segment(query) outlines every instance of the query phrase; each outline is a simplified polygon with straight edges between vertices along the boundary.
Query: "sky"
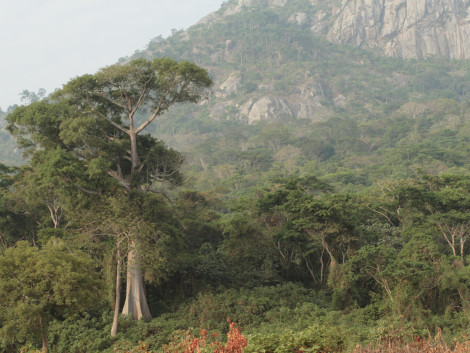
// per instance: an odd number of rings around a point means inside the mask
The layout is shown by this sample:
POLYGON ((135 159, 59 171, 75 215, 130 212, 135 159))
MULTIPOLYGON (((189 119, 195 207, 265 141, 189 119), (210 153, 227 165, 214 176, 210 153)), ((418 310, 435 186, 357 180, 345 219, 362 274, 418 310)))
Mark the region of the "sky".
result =
POLYGON ((166 37, 170 35, 172 29, 186 29, 208 14, 219 9, 224 0, 0 0, 0 108, 5 111, 8 106, 21 103, 19 93, 25 90, 36 92, 43 87, 49 94, 72 78, 88 73, 95 73, 98 69, 117 62, 119 58, 131 55, 137 50, 143 50, 151 39, 160 36, 166 37))

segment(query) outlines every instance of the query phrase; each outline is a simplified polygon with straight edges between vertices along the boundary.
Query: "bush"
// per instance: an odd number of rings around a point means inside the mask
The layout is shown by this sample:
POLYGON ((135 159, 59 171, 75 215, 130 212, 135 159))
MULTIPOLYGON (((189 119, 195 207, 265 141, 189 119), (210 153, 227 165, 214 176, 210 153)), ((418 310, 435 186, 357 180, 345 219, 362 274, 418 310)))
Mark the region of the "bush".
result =
POLYGON ((304 352, 315 352, 330 353, 341 352, 344 348, 344 343, 341 332, 336 328, 328 328, 324 326, 314 325, 300 331, 295 331, 288 329, 279 332, 263 333, 258 333, 248 337, 248 346, 244 353, 281 353, 304 352))

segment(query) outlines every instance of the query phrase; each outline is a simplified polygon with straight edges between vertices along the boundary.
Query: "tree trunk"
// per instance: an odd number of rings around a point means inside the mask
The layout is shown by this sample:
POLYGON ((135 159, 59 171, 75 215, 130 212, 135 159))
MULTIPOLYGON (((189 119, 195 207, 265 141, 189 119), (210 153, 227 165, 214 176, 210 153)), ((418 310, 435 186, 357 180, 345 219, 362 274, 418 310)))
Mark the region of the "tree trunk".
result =
POLYGON ((131 175, 133 175, 136 171, 137 170, 139 165, 140 165, 140 160, 138 155, 137 146, 137 133, 136 135, 132 127, 131 130, 129 134, 130 138, 131 148, 131 175))
POLYGON ((142 275, 138 261, 138 255, 136 247, 134 243, 131 243, 129 252, 128 252, 126 297, 122 313, 125 315, 132 315, 133 319, 139 320, 143 318, 147 320, 152 318, 151 316, 146 299, 142 275))
POLYGON ((111 332, 111 336, 114 337, 117 335, 118 324, 120 305, 121 273, 122 263, 119 240, 117 243, 117 255, 116 253, 117 259, 116 279, 115 300, 114 317, 111 332))
POLYGON ((43 319, 40 315, 39 319, 39 323, 41 332, 42 344, 42 353, 48 353, 48 344, 47 327, 44 327, 43 319))
POLYGON ((329 264, 330 269, 334 268, 337 264, 336 260, 327 242, 326 243, 326 238, 324 235, 321 242, 323 247, 326 251, 328 254, 330 258, 330 266, 329 264))
POLYGON ((42 353, 48 353, 48 341, 47 332, 46 332, 42 334, 42 353))
MULTIPOLYGON (((127 260, 127 272, 126 297, 122 313, 125 315, 131 315, 136 320, 143 318, 147 320, 152 318, 147 304, 142 275, 140 269, 138 252, 134 242, 130 242, 127 260)), ((137 136, 138 132, 135 131, 133 116, 129 115, 129 133, 131 148, 131 178, 138 169, 140 165, 140 161, 137 148, 137 136)))

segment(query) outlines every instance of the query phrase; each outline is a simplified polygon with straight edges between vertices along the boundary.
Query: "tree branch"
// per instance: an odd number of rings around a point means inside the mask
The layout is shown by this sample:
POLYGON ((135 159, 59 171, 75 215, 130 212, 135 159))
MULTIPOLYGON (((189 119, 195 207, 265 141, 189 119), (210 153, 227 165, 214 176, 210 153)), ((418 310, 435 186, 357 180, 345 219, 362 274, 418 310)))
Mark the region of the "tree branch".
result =
POLYGON ((138 100, 133 110, 131 111, 130 116, 133 116, 137 110, 142 104, 143 102, 149 94, 151 92, 146 89, 147 83, 151 81, 151 78, 148 78, 150 79, 146 82, 145 82, 138 100))
POLYGON ((126 129, 120 125, 116 123, 100 112, 97 109, 93 108, 91 109, 96 112, 99 116, 111 123, 112 125, 121 131, 129 135, 130 135, 130 131, 127 129, 126 129))
POLYGON ((366 205, 365 206, 366 208, 380 215, 381 215, 386 218, 391 225, 394 226, 394 225, 390 218, 384 213, 376 210, 366 205))
POLYGON ((102 91, 92 91, 91 93, 94 95, 98 96, 105 99, 106 100, 111 103, 122 109, 126 110, 127 108, 123 105, 106 96, 102 91))
POLYGON ((5 250, 8 248, 7 244, 2 237, 0 233, 0 242, 5 250))
POLYGON ((81 191, 88 194, 95 195, 101 195, 101 192, 94 191, 87 189, 75 184, 72 184, 74 187, 80 191, 81 191))
POLYGON ((148 126, 156 117, 160 113, 162 105, 163 104, 165 95, 163 95, 163 96, 160 100, 158 105, 152 115, 143 123, 135 130, 136 135, 137 134, 148 126))
POLYGON ((130 189, 130 185, 128 181, 127 181, 119 175, 114 171, 111 170, 107 171, 107 174, 116 180, 123 186, 128 190, 130 189))
POLYGON ((181 216, 178 211, 169 197, 164 191, 160 191, 148 188, 145 190, 148 192, 150 192, 163 195, 167 200, 175 211, 179 222, 185 231, 187 230, 187 228, 181 219, 181 216))

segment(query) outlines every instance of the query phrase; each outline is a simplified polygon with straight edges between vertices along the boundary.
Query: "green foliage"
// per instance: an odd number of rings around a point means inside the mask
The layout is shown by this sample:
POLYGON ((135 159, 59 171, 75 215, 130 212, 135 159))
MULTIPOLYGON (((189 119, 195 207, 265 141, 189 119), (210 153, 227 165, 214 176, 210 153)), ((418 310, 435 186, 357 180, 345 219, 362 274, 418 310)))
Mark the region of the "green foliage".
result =
POLYGON ((63 243, 53 241, 41 250, 31 246, 25 242, 18 242, 14 248, 9 248, 0 257, 0 272, 2 279, 0 286, 0 291, 2 298, 0 318, 1 327, 0 332, 3 346, 25 342, 35 344, 40 337, 47 336, 48 324, 55 318, 59 319, 77 312, 83 311, 96 302, 101 284, 90 258, 81 252, 68 249, 63 243))
POLYGON ((344 346, 343 337, 344 333, 340 332, 336 329, 329 329, 323 326, 315 325, 301 331, 295 331, 287 329, 277 332, 265 332, 248 336, 249 343, 245 352, 252 352, 287 353, 297 351, 317 353, 322 352, 334 353, 342 351, 344 346))
POLYGON ((83 314, 77 314, 68 316, 65 320, 55 320, 50 323, 48 330, 50 343, 52 351, 60 353, 97 352, 102 352, 108 350, 112 345, 112 340, 109 334, 109 328, 112 320, 111 313, 107 312, 100 317, 96 309, 83 314))
POLYGON ((20 136, 17 141, 19 146, 26 149, 27 154, 33 153, 36 144, 40 144, 43 148, 54 148, 63 146, 59 137, 61 123, 68 117, 72 116, 74 113, 69 104, 64 101, 59 103, 51 104, 46 99, 26 106, 20 106, 7 116, 9 131, 14 135, 20 136))
MULTIPOLYGON (((239 323, 249 335, 248 352, 335 352, 382 339, 403 340, 410 334, 435 334, 441 326, 449 339, 468 332, 470 307, 469 208, 470 135, 467 62, 384 58, 363 48, 339 46, 313 35, 310 26, 298 26, 287 21, 296 12, 312 13, 335 3, 302 0, 271 7, 258 0, 242 11, 218 17, 230 6, 226 3, 213 20, 153 41, 136 59, 73 79, 51 97, 38 101, 39 94, 23 91, 24 105, 9 111, 7 127, 30 158, 27 166, 12 168, 0 164, 0 288, 5 294, 0 315, 1 349, 14 352, 22 345, 33 349, 47 330, 52 350, 59 352, 111 352, 113 342, 129 350, 158 350, 181 330, 205 328, 213 332, 226 330, 227 316, 239 323), (147 323, 120 317, 118 336, 113 340, 108 334, 112 319, 106 300, 112 308, 117 261, 135 244, 145 276, 148 301, 155 318, 147 323), (265 96, 285 99, 297 117, 279 121, 261 121, 247 126, 240 111, 265 96), (238 91, 206 94, 212 82, 206 70, 183 60, 192 60, 209 67, 219 84, 234 74, 238 91), (106 283, 106 291, 76 290, 74 283, 97 282, 96 271, 106 283), (29 285, 19 287, 12 274, 29 285), (98 307, 89 307, 92 296, 98 307)), ((0 145, 11 143, 11 137, 0 131, 0 145)), ((6 125, 0 111, 0 130, 6 125)))

